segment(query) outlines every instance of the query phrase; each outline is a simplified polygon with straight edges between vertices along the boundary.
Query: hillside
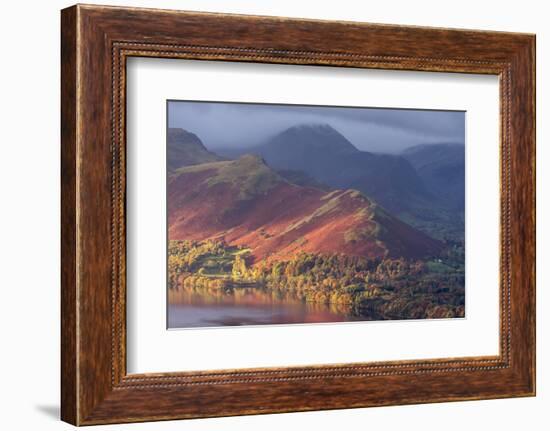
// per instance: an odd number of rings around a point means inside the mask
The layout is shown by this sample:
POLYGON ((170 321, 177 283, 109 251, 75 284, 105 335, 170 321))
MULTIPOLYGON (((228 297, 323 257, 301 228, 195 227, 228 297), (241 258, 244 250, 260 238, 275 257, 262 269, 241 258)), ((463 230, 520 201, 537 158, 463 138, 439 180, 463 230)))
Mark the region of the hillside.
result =
POLYGON ((276 172, 290 183, 302 186, 318 188, 324 190, 331 190, 331 187, 316 180, 305 172, 301 171, 281 169, 276 171, 276 172))
MULTIPOLYGON (((360 151, 341 134, 329 125, 322 124, 318 125, 298 125, 285 130, 274 136, 262 145, 241 152, 251 152, 264 158, 273 169, 301 171, 309 175, 316 181, 334 188, 354 188, 362 192, 393 213, 398 214, 417 207, 427 205, 435 199, 425 188, 422 180, 408 160, 398 155, 378 154, 360 151)), ((237 151, 233 150, 231 154, 235 155, 237 151)))
POLYGON ((416 146, 408 149, 402 154, 415 168, 430 192, 445 202, 453 209, 464 209, 465 205, 464 199, 465 193, 465 149, 464 145, 452 144, 440 144, 436 145, 426 145, 416 146))
POLYGON ((168 172, 171 173, 176 169, 181 167, 223 160, 225 159, 207 150, 200 139, 194 134, 180 128, 169 128, 167 132, 167 148, 168 172))
POLYGON ((254 258, 284 259, 301 252, 329 254, 341 253, 353 256, 418 258, 438 253, 442 249, 442 244, 397 219, 356 190, 334 190, 330 192, 314 187, 292 184, 271 168, 260 156, 246 155, 234 161, 222 161, 180 168, 168 180, 168 219, 170 240, 194 240, 219 239, 233 245, 250 247, 254 258))

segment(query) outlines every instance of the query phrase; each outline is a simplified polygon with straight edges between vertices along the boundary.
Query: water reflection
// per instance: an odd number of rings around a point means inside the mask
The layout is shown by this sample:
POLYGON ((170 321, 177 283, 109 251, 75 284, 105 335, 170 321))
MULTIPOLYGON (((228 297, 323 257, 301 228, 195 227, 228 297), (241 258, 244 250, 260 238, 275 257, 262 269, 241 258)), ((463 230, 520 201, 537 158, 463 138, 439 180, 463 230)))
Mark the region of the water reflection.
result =
POLYGON ((168 298, 168 328, 205 327, 302 323, 338 322, 362 320, 374 320, 369 316, 355 316, 349 304, 342 304, 311 302, 306 302, 292 293, 265 289, 257 287, 226 289, 199 290, 189 289, 169 289, 168 298))

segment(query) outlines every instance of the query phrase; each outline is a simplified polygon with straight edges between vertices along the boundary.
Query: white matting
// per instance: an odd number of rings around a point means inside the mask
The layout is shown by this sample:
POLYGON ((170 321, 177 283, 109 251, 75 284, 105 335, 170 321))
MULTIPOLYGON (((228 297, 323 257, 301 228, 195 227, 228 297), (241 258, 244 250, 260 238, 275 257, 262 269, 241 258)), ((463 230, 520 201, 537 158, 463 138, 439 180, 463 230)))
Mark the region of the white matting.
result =
POLYGON ((129 373, 339 363, 498 354, 499 316, 499 227, 497 222, 499 211, 499 133, 498 78, 494 76, 316 67, 161 59, 131 58, 128 62, 128 180, 127 259, 128 281, 127 348, 129 373), (165 167, 166 99, 204 100, 432 109, 466 110, 466 178, 466 319, 366 322, 173 330, 166 330, 166 236, 165 167))

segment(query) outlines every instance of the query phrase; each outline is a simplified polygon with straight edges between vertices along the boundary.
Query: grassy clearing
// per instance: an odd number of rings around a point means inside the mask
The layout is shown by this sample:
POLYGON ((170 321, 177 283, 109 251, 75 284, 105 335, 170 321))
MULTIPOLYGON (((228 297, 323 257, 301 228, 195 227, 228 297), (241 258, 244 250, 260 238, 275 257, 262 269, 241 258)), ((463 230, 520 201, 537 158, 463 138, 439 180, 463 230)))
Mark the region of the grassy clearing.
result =
POLYGON ((199 269, 201 275, 213 278, 231 278, 233 266, 237 256, 243 257, 250 253, 250 249, 246 248, 240 249, 236 247, 228 247, 222 255, 209 253, 202 256, 196 261, 196 265, 199 269))
POLYGON ((449 266, 442 262, 435 260, 437 261, 430 261, 426 262, 429 271, 435 273, 442 274, 455 272, 455 270, 453 267, 449 266))

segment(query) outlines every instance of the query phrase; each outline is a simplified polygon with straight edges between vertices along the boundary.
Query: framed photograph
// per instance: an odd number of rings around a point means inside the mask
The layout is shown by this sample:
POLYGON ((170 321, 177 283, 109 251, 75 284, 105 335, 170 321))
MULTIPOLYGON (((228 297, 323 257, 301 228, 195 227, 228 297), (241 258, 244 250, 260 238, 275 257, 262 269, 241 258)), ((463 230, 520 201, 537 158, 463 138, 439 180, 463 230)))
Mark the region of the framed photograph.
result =
POLYGON ((168 240, 168 329, 249 325, 393 320, 465 317, 465 144, 465 111, 364 108, 170 100, 168 104, 166 205, 168 240), (207 149, 202 139, 216 146, 207 149), (359 143, 361 151, 346 136, 359 143))
POLYGON ((535 395, 535 35, 81 5, 62 10, 62 156, 62 420, 81 425, 529 396, 535 395))

